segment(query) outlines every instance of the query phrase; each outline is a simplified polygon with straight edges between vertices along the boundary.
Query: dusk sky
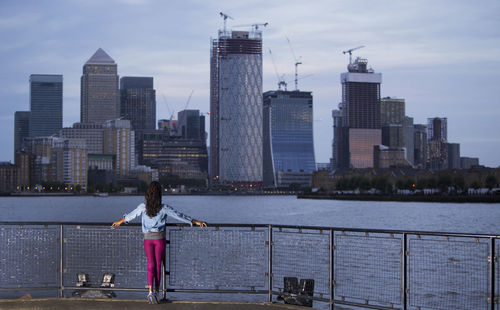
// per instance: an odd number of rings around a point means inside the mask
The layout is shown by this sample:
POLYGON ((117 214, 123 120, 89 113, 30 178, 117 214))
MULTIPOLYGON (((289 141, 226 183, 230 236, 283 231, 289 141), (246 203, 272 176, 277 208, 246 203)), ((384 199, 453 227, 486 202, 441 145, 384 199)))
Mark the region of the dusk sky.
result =
MULTIPOLYGON (((169 118, 171 110, 178 111, 184 108, 190 93, 194 90, 188 108, 209 112, 209 61, 211 40, 223 25, 220 10, 235 19, 228 21, 228 27, 269 22, 263 30, 263 49, 264 91, 277 89, 277 78, 269 52, 271 48, 279 74, 285 74, 289 90, 294 88, 294 57, 287 39, 302 62, 299 69, 299 90, 313 91, 315 161, 327 163, 330 159, 333 134, 331 112, 341 100, 340 74, 346 70, 349 59, 342 51, 362 45, 366 46, 354 52, 353 57, 360 56, 368 59, 368 65, 382 75, 381 95, 406 99, 406 115, 414 117, 416 123, 426 123, 428 117, 448 117, 448 142, 461 143, 461 156, 479 157, 481 165, 500 167, 500 0, 468 1, 463 0, 423 1, 369 0, 267 1, 226 1, 94 0, 74 1, 70 0, 38 1, 0 0, 0 106, 0 121, 0 161, 13 161, 14 111, 29 111, 29 74, 60 74, 64 76, 63 126, 68 127, 80 120, 80 80, 83 65, 98 48, 103 48, 117 63, 119 76, 152 76, 157 94, 157 119, 169 118)), ((238 27, 233 30, 245 30, 251 27, 238 27)))

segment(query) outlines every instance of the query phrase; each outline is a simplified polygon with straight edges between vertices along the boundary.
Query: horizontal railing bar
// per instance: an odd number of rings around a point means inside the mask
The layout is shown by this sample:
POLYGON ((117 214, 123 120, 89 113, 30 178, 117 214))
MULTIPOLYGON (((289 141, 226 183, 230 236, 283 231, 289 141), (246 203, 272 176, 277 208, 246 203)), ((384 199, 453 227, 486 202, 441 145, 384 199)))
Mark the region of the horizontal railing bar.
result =
POLYGON ((58 290, 61 288, 58 286, 56 287, 26 287, 8 288, 0 288, 0 292, 5 291, 45 291, 58 290))
MULTIPOLYGON (((330 301, 330 299, 316 297, 312 296, 313 297, 301 295, 301 297, 308 299, 310 299, 316 301, 324 302, 329 303, 330 301)), ((279 295, 292 296, 289 294, 285 294, 282 292, 272 291, 273 295, 279 295)))
POLYGON ((343 301, 334 300, 334 304, 352 306, 364 308, 374 309, 381 310, 397 310, 402 308, 400 307, 388 307, 372 305, 359 303, 343 301))
MULTIPOLYGON (((233 294, 266 294, 269 292, 266 290, 226 290, 204 289, 166 289, 167 292, 188 293, 210 293, 233 294)), ((100 291, 139 291, 137 292, 147 291, 147 288, 120 288, 116 287, 112 288, 96 287, 84 287, 64 286, 62 289, 66 291, 69 290, 74 290, 87 291, 91 290, 100 291)), ((0 291, 20 291, 31 290, 29 291, 58 290, 62 288, 58 287, 22 287, 20 288, 0 288, 0 291)))
MULTIPOLYGON (((353 228, 337 227, 315 226, 282 225, 264 224, 245 224, 223 223, 208 223, 210 227, 218 227, 253 228, 266 228, 270 226, 274 228, 317 230, 327 230, 351 232, 376 233, 402 234, 417 235, 443 236, 456 237, 466 237, 489 238, 500 238, 500 234, 467 233, 442 232, 426 231, 396 230, 375 229, 353 228)), ((0 225, 4 225, 43 226, 62 225, 71 226, 75 225, 80 226, 107 226, 111 227, 111 223, 107 222, 29 222, 0 222, 0 225)), ((167 227, 189 227, 189 225, 181 223, 168 223, 167 227)), ((141 223, 129 223, 125 226, 141 226, 141 223)))
POLYGON ((167 292, 184 293, 211 293, 232 294, 266 294, 269 292, 266 290, 224 290, 206 289, 208 290, 200 289, 166 289, 167 292))
POLYGON ((85 290, 108 291, 146 291, 149 289, 145 288, 121 288, 113 287, 115 288, 97 287, 77 287, 69 286, 65 286, 61 289, 66 290, 85 290))

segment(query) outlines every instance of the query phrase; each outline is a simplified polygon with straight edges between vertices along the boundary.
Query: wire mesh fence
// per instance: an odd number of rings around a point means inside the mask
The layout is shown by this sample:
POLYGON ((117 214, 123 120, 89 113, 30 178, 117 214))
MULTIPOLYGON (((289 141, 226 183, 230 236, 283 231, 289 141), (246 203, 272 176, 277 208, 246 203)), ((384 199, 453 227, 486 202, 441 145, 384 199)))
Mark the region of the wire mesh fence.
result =
POLYGON ((115 275, 114 280, 115 286, 121 288, 145 288, 147 268, 146 258, 144 253, 142 233, 139 227, 120 227, 120 229, 110 230, 108 225, 104 227, 79 225, 71 225, 63 227, 63 286, 76 286, 78 274, 88 274, 87 285, 93 287, 99 287, 102 282, 104 273, 111 273, 115 275))
POLYGON ((285 278, 292 277, 297 279, 297 281, 308 279, 314 280, 314 295, 320 298, 326 298, 330 296, 330 239, 328 230, 313 230, 278 228, 274 228, 272 236, 273 236, 272 254, 273 289, 281 292, 284 290, 285 278))
POLYGON ((408 251, 409 263, 408 274, 409 304, 412 308, 431 309, 440 309, 444 310, 451 309, 486 309, 490 307, 488 300, 490 289, 490 280, 489 275, 490 265, 488 261, 489 251, 489 240, 481 238, 462 238, 442 236, 427 236, 411 235, 408 240, 408 251))
MULTIPOLYGON (((498 256, 500 245, 499 235, 471 235, 394 231, 373 231, 352 229, 223 224, 203 229, 174 225, 167 226, 166 272, 162 281, 165 285, 164 292, 185 293, 213 293, 218 298, 224 293, 268 294, 271 300, 290 293, 290 283, 300 283, 312 290, 310 295, 315 307, 334 307, 338 304, 340 309, 413 309, 417 310, 470 309, 499 309, 498 300, 500 284, 498 256)), ((145 291, 147 267, 140 225, 128 225, 112 231, 107 224, 53 223, 0 223, 0 291, 57 290, 70 293, 76 289, 79 274, 87 275, 88 287, 99 290, 105 273, 114 274, 114 290, 145 291)))
POLYGON ((391 307, 402 305, 401 273, 402 249, 401 235, 374 233, 352 232, 341 231, 334 234, 334 254, 335 282, 334 291, 336 300, 353 302, 391 307))
POLYGON ((27 287, 32 288, 55 287, 59 287, 60 245, 59 239, 60 235, 59 226, 36 225, 0 225, 0 288, 16 288, 27 287))
POLYGON ((169 278, 168 279, 169 289, 177 289, 250 290, 267 289, 267 280, 266 276, 268 257, 266 241, 267 231, 261 228, 257 229, 236 227, 208 228, 204 229, 179 227, 168 229, 169 246, 167 248, 168 257, 167 262, 169 278))

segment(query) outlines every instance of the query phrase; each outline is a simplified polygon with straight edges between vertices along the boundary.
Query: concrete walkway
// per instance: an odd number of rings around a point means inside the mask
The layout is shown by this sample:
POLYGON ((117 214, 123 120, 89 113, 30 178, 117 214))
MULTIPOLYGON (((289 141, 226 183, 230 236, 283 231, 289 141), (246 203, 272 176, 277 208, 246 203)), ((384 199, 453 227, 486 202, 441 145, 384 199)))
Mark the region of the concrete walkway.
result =
POLYGON ((303 309, 305 308, 289 305, 265 303, 214 302, 199 302, 177 301, 162 303, 155 305, 151 305, 142 300, 104 299, 65 298, 60 299, 56 298, 49 298, 45 299, 16 299, 0 300, 0 309, 5 310, 18 309, 27 310, 46 310, 44 309, 65 310, 70 309, 74 310, 101 309, 105 310, 110 309, 140 309, 148 310, 157 309, 180 310, 268 310, 282 310, 287 309, 294 310, 303 309))

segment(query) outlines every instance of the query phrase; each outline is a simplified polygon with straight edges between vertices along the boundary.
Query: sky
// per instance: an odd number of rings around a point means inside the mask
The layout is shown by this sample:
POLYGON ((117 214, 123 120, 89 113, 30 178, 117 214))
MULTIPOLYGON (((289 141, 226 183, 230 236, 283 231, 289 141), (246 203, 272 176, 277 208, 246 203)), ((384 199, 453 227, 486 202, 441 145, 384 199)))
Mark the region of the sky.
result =
POLYGON ((368 59, 368 65, 382 75, 381 96, 405 98, 407 115, 414 118, 415 123, 426 123, 429 117, 448 117, 448 142, 460 143, 461 156, 479 157, 480 164, 491 167, 500 167, 500 0, 434 0, 403 1, 393 0, 317 0, 313 1, 273 0, 233 1, 177 0, 0 0, 0 146, 0 161, 13 161, 14 112, 29 110, 29 74, 60 74, 64 75, 63 110, 63 127, 69 127, 80 120, 80 80, 83 65, 98 48, 103 48, 117 63, 119 76, 152 76, 157 94, 157 119, 168 118, 184 108, 192 91, 188 108, 209 112, 209 62, 211 41, 223 26, 221 11, 234 19, 228 19, 227 26, 235 30, 249 30, 244 25, 269 22, 263 30, 263 91, 277 89, 278 76, 283 74, 290 90, 294 89, 294 63, 300 58, 298 89, 313 93, 313 125, 316 162, 328 163, 332 154, 333 124, 331 114, 341 100, 340 74, 345 71, 350 58, 343 51, 359 46, 366 46, 353 52, 353 58, 359 56, 368 59))

